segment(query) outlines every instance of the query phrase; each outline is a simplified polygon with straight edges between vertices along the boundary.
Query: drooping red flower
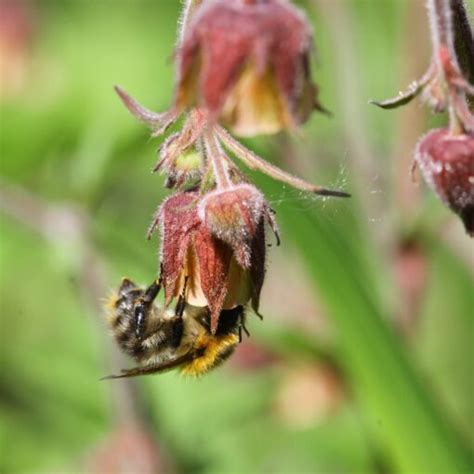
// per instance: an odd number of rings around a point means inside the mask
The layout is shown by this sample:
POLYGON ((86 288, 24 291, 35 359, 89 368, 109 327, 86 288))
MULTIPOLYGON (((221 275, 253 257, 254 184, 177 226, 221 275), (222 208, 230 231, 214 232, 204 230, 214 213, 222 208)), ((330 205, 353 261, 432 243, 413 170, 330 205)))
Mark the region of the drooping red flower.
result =
POLYGON ((426 182, 442 201, 460 217, 468 234, 474 237, 474 133, 466 133, 453 136, 448 129, 440 128, 431 131, 424 136, 417 145, 415 153, 415 159, 426 182))
POLYGON ((285 0, 216 0, 202 3, 194 13, 178 53, 178 83, 176 99, 177 109, 197 105, 206 108, 213 116, 221 118, 238 135, 252 135, 263 133, 274 133, 284 128, 291 128, 305 122, 314 108, 322 109, 316 100, 317 90, 310 77, 309 56, 312 43, 311 28, 304 14, 285 0))
POLYGON ((259 296, 263 283, 265 268, 265 248, 264 217, 257 223, 245 251, 239 248, 236 240, 234 247, 226 241, 217 237, 199 217, 198 209, 202 198, 198 192, 190 191, 175 194, 163 202, 149 232, 159 225, 161 233, 161 252, 160 256, 162 282, 165 293, 165 303, 169 304, 175 298, 182 294, 187 304, 201 307, 208 306, 211 313, 211 332, 215 333, 220 313, 224 309, 230 309, 246 304, 250 301, 253 308, 258 311, 259 296), (241 256, 247 251, 249 259, 243 266, 241 256))

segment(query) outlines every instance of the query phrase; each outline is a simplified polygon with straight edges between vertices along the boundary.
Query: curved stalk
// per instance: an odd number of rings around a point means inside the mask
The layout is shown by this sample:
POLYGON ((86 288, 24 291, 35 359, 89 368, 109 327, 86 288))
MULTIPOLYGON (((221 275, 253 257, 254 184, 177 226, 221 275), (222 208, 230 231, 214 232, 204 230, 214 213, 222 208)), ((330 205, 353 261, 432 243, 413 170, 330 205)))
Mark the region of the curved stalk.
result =
POLYGON ((314 185, 292 175, 269 163, 245 147, 235 139, 221 126, 216 126, 215 129, 218 136, 226 148, 233 152, 236 157, 240 159, 251 169, 258 170, 277 180, 288 184, 295 188, 305 191, 324 196, 345 197, 350 197, 350 194, 339 190, 331 190, 320 186, 314 185))

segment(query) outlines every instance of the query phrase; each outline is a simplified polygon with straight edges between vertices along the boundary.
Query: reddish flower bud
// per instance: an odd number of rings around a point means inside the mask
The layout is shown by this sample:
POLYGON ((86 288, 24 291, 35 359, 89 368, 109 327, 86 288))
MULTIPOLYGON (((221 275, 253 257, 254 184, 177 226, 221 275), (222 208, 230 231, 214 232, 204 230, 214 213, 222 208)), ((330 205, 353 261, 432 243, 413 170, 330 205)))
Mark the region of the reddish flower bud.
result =
POLYGON ((453 135, 446 129, 437 129, 431 131, 420 140, 416 148, 415 155, 416 162, 419 166, 425 180, 442 201, 460 216, 469 235, 474 236, 474 134, 468 133, 453 135))
POLYGON ((150 230, 151 233, 158 224, 161 230, 161 253, 162 281, 165 293, 165 301, 168 305, 173 299, 183 294, 185 300, 188 304, 201 307, 208 306, 211 312, 211 332, 215 332, 221 310, 234 308, 240 305, 244 305, 251 301, 252 306, 257 312, 260 291, 263 283, 265 256, 265 243, 263 221, 260 225, 250 246, 250 262, 245 268, 239 264, 233 250, 226 242, 215 237, 198 217, 198 207, 200 196, 198 192, 182 192, 169 197, 161 206, 150 230))
POLYGON ((312 40, 311 28, 303 13, 284 0, 216 0, 202 4, 196 9, 183 40, 178 59, 178 85, 176 103, 178 109, 197 104, 206 108, 214 117, 219 117, 231 127, 235 133, 242 135, 253 135, 261 133, 272 133, 301 124, 307 119, 314 108, 323 110, 316 100, 317 88, 310 80, 309 56, 312 40))

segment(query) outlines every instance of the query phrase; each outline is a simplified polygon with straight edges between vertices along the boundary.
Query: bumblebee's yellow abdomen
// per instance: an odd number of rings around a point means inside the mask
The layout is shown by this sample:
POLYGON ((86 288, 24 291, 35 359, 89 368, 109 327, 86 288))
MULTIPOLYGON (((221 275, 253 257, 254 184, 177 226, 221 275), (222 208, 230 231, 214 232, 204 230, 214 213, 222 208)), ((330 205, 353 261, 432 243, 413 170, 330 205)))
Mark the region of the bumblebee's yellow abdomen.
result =
POLYGON ((207 334, 203 334, 198 339, 196 343, 196 349, 200 349, 204 350, 204 353, 190 362, 185 364, 181 368, 181 374, 192 376, 199 376, 204 374, 218 365, 228 357, 239 342, 238 336, 234 334, 229 334, 222 336, 211 336, 207 334))

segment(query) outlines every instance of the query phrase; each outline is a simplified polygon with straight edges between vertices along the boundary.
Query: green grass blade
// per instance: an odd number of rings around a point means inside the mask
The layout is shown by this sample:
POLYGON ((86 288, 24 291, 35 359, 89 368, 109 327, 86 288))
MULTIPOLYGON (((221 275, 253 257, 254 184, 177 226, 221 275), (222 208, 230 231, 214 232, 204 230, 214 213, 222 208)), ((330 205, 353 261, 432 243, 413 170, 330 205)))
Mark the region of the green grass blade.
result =
POLYGON ((294 242, 300 251, 309 272, 327 309, 328 316, 337 332, 338 341, 344 358, 343 363, 351 379, 353 388, 374 434, 385 449, 399 472, 414 473, 443 473, 472 472, 473 465, 468 453, 449 424, 433 401, 433 397, 409 362, 405 349, 386 324, 369 266, 364 264, 364 255, 360 254, 361 245, 357 246, 357 230, 348 225, 352 219, 348 212, 341 211, 330 219, 322 211, 319 216, 314 210, 296 213, 280 208, 279 221, 283 228, 283 237, 294 242))

